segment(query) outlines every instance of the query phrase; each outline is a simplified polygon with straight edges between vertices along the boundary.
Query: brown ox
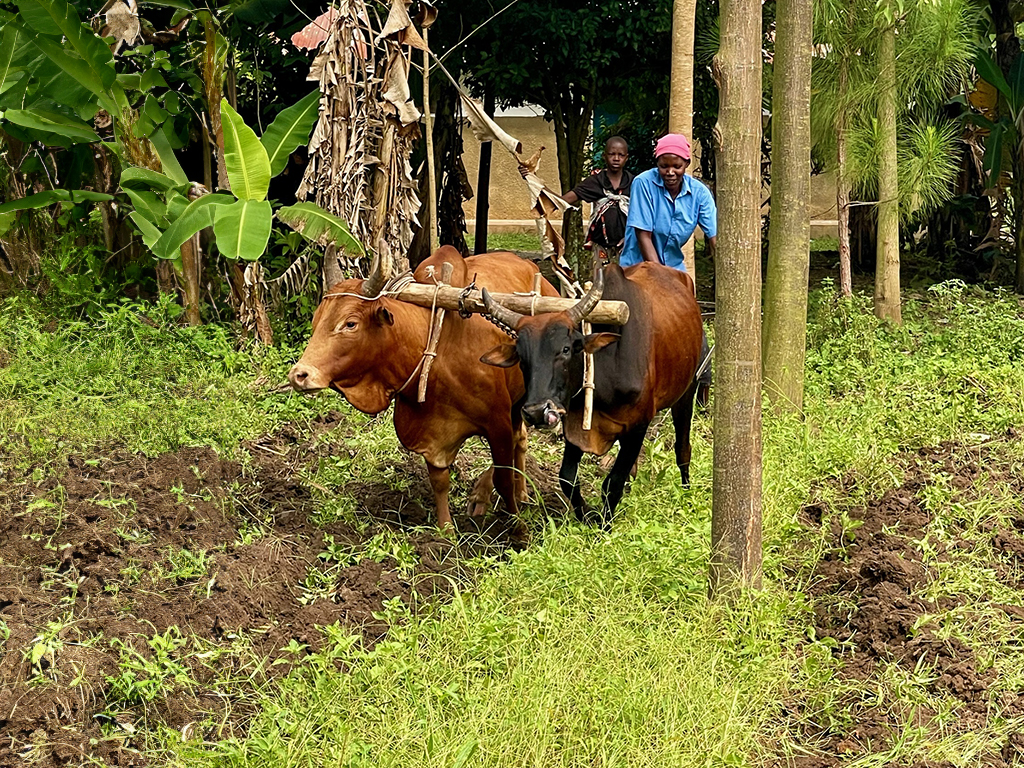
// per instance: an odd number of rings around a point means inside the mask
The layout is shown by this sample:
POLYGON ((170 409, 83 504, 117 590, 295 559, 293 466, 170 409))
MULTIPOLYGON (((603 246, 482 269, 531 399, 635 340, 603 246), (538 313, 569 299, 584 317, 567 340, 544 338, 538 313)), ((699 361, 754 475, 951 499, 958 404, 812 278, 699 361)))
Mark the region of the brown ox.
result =
POLYGON ((618 439, 621 450, 602 487, 602 519, 607 523, 621 498, 626 479, 639 454, 649 425, 657 411, 671 407, 676 433, 676 458, 684 485, 689 483, 690 431, 696 385, 694 379, 701 353, 703 328, 689 275, 658 264, 643 263, 624 270, 612 264, 596 275, 593 288, 575 307, 565 312, 528 317, 506 309, 484 292, 484 300, 495 319, 518 331, 515 344, 503 343, 481 359, 494 366, 522 368, 527 390, 523 411, 527 423, 552 428, 564 419, 565 451, 560 472, 560 486, 581 519, 589 514, 577 484, 578 465, 583 452, 604 455, 618 439), (593 334, 583 336, 580 323, 601 298, 627 302, 631 319, 621 328, 596 326, 593 334), (594 352, 595 385, 593 422, 591 430, 583 430, 583 351, 594 352))
MULTIPOLYGON (((490 446, 494 467, 479 480, 471 498, 471 514, 482 514, 492 486, 497 489, 510 516, 517 514, 519 500, 525 498, 525 430, 519 405, 525 391, 521 371, 516 367, 503 370, 479 364, 480 357, 506 336, 479 314, 465 320, 453 311, 445 318, 434 364, 430 370, 425 403, 416 402, 419 371, 429 332, 431 310, 387 297, 377 297, 384 283, 377 274, 367 280, 349 280, 333 285, 313 317, 313 335, 299 362, 290 371, 289 380, 295 389, 308 392, 331 388, 341 393, 356 409, 377 415, 395 401, 394 425, 401 444, 425 458, 436 505, 438 525, 444 527, 452 525, 449 506, 450 468, 464 442, 472 436, 483 436, 490 446)), ((446 245, 421 264, 413 275, 418 282, 432 284, 427 272, 432 265, 439 276, 444 261, 453 264, 452 286, 466 286, 476 277, 477 284, 499 292, 527 292, 532 290, 536 266, 511 253, 493 253, 463 259, 457 250, 446 245)), ((547 281, 541 281, 543 295, 558 296, 547 281)))

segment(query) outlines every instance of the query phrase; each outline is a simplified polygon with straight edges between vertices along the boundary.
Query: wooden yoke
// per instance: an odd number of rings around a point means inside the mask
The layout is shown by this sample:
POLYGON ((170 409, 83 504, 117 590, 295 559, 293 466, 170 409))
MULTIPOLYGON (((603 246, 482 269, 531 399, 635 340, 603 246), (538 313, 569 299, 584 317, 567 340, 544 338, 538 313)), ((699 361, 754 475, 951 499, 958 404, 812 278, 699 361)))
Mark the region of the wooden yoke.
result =
MULTIPOLYGON (((425 402, 429 373, 435 359, 446 310, 463 310, 475 313, 486 313, 480 291, 450 286, 453 270, 452 263, 444 262, 440 279, 434 278, 436 284, 414 283, 407 285, 392 295, 396 299, 434 310, 418 384, 418 402, 425 402)), ((534 275, 533 290, 528 294, 497 294, 492 297, 504 307, 522 314, 530 314, 565 311, 576 305, 578 300, 541 296, 541 273, 534 275)), ((583 335, 591 333, 591 322, 623 326, 629 319, 629 309, 625 302, 601 300, 582 324, 583 335)), ((594 365, 593 354, 584 352, 584 397, 583 430, 590 430, 592 424, 594 389, 594 365)), ((432 268, 429 274, 433 277, 432 268)))
MULTIPOLYGON (((441 286, 421 283, 411 283, 391 294, 392 298, 427 308, 436 307, 450 311, 463 309, 469 312, 486 314, 480 291, 476 289, 468 291, 463 288, 445 285, 441 286)), ((578 300, 530 294, 501 294, 492 294, 493 299, 510 310, 526 315, 566 311, 574 306, 578 300)), ((625 302, 601 300, 588 317, 588 321, 595 324, 623 325, 629 320, 629 309, 625 302)))

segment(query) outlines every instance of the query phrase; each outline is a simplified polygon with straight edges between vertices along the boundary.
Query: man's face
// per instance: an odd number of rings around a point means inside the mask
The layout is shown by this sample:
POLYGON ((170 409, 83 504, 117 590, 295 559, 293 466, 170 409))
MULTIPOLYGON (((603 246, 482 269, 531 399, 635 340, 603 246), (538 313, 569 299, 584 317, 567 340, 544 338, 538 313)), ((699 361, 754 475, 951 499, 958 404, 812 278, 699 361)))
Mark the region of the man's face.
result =
POLYGON ((625 165, 628 158, 628 150, 624 143, 615 141, 607 144, 604 153, 606 168, 614 172, 621 171, 625 165))

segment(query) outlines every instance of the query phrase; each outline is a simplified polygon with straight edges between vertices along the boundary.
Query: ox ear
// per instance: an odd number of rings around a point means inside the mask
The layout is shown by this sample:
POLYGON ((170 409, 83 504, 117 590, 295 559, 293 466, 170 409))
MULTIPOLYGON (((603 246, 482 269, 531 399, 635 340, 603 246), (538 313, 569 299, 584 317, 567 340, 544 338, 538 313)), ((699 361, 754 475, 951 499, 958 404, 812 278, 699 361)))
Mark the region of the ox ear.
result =
POLYGON ((620 339, 622 335, 613 333, 602 332, 587 335, 584 340, 583 350, 588 353, 593 353, 620 339))
POLYGON ((518 363, 520 359, 515 345, 511 344, 500 344, 480 357, 480 362, 489 365, 502 368, 508 368, 518 363))
POLYGON ((381 325, 386 325, 393 326, 395 321, 392 313, 385 306, 378 306, 373 313, 373 317, 376 322, 381 325))

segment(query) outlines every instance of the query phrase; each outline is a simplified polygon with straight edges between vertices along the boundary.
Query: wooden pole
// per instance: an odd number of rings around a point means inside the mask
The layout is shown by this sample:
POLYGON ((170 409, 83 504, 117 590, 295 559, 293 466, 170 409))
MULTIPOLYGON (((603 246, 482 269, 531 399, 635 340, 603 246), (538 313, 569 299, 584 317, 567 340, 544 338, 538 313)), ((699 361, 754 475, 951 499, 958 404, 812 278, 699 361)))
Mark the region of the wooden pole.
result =
MULTIPOLYGON (((492 148, 492 142, 483 142, 481 146, 477 190, 477 203, 476 210, 474 254, 487 253, 488 216, 489 206, 489 188, 492 148)), ((486 113, 493 117, 495 109, 495 99, 492 88, 486 92, 484 108, 486 113)))
MULTIPOLYGON (((582 430, 589 431, 592 425, 594 390, 594 364, 593 353, 588 352, 584 352, 584 381, 583 385, 584 395, 584 407, 582 421, 582 430)), ((584 336, 585 337, 591 333, 591 325, 588 321, 583 321, 581 329, 584 336)))
POLYGON ((429 231, 430 252, 433 253, 439 246, 437 207, 437 181, 436 177, 433 129, 433 118, 431 110, 429 85, 430 57, 428 38, 428 30, 425 26, 422 31, 423 40, 427 50, 423 50, 423 92, 426 138, 428 181, 428 195, 429 193, 427 224, 429 231))
MULTIPOLYGON (((434 306, 451 311, 460 310, 460 298, 466 289, 454 286, 445 286, 438 288, 435 284, 411 283, 394 294, 392 298, 426 308, 434 306)), ((526 315, 566 311, 577 304, 579 300, 550 296, 536 296, 530 293, 518 294, 499 294, 492 294, 492 298, 510 310, 526 315)), ((587 318, 590 323, 623 326, 628 321, 630 314, 628 305, 621 301, 601 300, 587 318)), ((487 313, 479 290, 474 289, 468 293, 462 304, 467 311, 480 314, 487 313)), ((339 294, 325 294, 325 299, 339 294)))

